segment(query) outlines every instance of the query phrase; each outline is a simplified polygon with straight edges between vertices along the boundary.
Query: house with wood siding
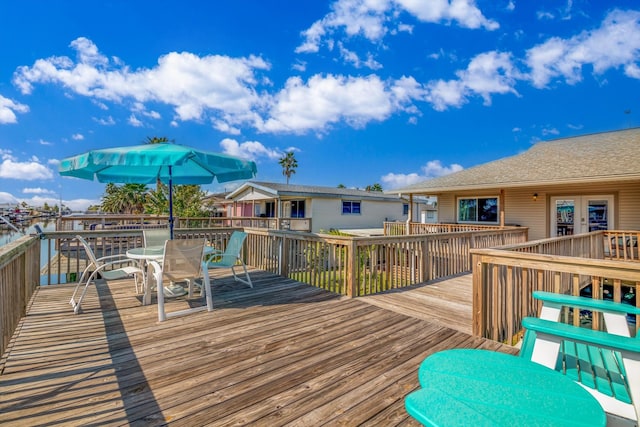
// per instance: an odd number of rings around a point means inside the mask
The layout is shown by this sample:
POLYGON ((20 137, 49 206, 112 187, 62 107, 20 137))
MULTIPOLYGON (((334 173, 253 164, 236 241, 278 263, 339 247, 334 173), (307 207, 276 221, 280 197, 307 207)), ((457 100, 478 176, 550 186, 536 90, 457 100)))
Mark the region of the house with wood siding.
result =
MULTIPOLYGON (((386 194, 382 192, 343 188, 318 186, 283 184, 267 182, 247 181, 234 191, 227 195, 226 215, 233 218, 248 217, 271 218, 278 219, 280 224, 285 223, 290 230, 318 232, 338 229, 342 230, 357 229, 382 228, 385 221, 406 221, 408 217, 409 202, 397 194, 386 194)), ((420 214, 419 209, 425 208, 426 203, 414 203, 415 217, 420 214)))
POLYGON ((634 230, 640 229, 640 127, 539 142, 523 153, 466 169, 452 174, 432 179, 392 191, 410 197, 419 196, 437 196, 438 222, 449 223, 500 225, 519 225, 529 227, 529 238, 533 240, 562 235, 577 234, 601 229, 634 230))

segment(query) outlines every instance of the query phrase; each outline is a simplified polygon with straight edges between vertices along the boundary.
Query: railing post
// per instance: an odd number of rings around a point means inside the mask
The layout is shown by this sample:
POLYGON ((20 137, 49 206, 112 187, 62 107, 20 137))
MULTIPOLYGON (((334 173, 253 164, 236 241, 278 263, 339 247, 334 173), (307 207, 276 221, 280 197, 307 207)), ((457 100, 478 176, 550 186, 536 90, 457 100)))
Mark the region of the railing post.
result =
POLYGON ((357 246, 355 240, 351 239, 347 246, 347 259, 348 261, 346 275, 346 292, 347 296, 352 298, 358 296, 357 287, 357 268, 358 264, 357 259, 357 246))
POLYGON ((422 252, 422 261, 421 265, 422 273, 422 281, 425 282, 431 280, 429 257, 428 250, 429 246, 428 241, 429 237, 427 236, 421 240, 422 252))
POLYGON ((284 233, 280 238, 279 251, 278 261, 279 263, 278 267, 279 275, 284 277, 288 277, 289 273, 289 259, 290 247, 289 249, 290 242, 284 233))
POLYGON ((485 299, 485 289, 483 288, 486 278, 485 276, 486 266, 482 261, 482 257, 477 254, 472 254, 472 290, 473 294, 472 309, 472 332, 474 336, 483 337, 486 330, 486 307, 484 303, 485 299))

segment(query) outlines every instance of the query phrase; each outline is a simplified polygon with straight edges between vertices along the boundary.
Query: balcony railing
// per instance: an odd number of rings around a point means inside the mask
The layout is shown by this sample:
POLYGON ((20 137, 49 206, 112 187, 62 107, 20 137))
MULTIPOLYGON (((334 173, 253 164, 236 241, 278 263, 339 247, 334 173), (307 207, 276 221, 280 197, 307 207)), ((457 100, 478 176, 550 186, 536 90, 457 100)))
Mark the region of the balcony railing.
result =
MULTIPOLYGON (((532 292, 538 290, 575 295, 590 290, 591 297, 600 299, 604 298, 636 304, 640 303, 635 297, 640 291, 640 266, 637 250, 638 231, 597 231, 591 233, 547 239, 490 249, 472 250, 474 299, 473 304, 473 331, 476 335, 499 341, 514 343, 520 336, 522 319, 527 316, 537 316, 540 304, 532 298, 532 292)), ((601 319, 595 318, 590 320, 593 328, 601 328, 601 319)), ((580 316, 576 315, 572 320, 576 325, 580 323, 580 316)))
MULTIPOLYGON (((118 230, 168 227, 168 217, 163 215, 89 215, 78 215, 64 216, 57 219, 58 223, 55 229, 59 231, 86 230, 118 230)), ((247 217, 192 217, 186 218, 174 217, 174 229, 187 228, 208 228, 219 227, 226 228, 233 227, 270 229, 274 230, 311 231, 312 218, 293 218, 247 217)))
POLYGON ((407 222, 384 222, 383 227, 385 236, 400 236, 404 235, 445 233, 471 231, 500 230, 498 229, 511 228, 491 225, 467 224, 427 223, 417 223, 413 222, 409 223, 409 232, 407 233, 407 222))

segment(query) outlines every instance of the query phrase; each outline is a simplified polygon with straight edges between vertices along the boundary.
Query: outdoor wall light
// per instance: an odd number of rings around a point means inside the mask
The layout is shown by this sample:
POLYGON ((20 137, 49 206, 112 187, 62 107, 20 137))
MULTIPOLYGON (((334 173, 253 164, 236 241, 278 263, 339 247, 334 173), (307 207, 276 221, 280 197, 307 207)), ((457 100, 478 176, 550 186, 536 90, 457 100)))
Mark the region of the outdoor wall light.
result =
POLYGON ((532 197, 534 202, 535 201, 536 201, 538 196, 537 192, 536 194, 535 192, 532 197))

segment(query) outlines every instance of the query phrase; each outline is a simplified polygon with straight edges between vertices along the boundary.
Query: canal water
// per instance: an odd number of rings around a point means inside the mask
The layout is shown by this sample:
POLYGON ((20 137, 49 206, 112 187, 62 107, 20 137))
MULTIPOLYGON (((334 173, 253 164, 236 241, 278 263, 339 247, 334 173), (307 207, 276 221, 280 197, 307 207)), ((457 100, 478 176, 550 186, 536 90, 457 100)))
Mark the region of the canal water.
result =
MULTIPOLYGON (((26 235, 37 234, 36 226, 39 226, 44 232, 56 230, 56 220, 48 220, 33 220, 27 223, 15 224, 20 231, 20 233, 12 229, 8 229, 4 227, 0 230, 0 248, 26 235)), ((56 255, 55 245, 52 245, 51 254, 47 255, 48 244, 41 244, 41 268, 45 266, 48 260, 56 255)), ((47 283, 47 276, 41 276, 40 284, 42 285, 47 283)), ((61 275, 60 280, 65 283, 64 275, 61 275)))

